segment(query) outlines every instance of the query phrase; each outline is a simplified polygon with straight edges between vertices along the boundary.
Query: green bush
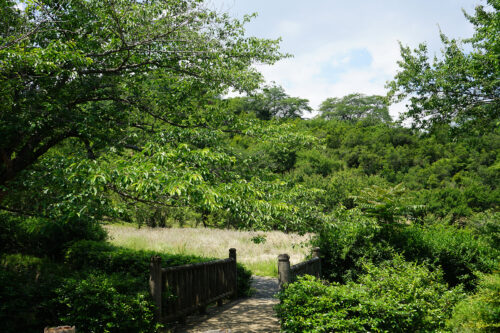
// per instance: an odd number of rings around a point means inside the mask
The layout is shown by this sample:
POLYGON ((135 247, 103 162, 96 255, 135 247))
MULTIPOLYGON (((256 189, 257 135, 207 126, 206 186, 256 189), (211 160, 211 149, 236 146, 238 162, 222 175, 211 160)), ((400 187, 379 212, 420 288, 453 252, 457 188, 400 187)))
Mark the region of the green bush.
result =
POLYGON ((64 251, 74 242, 81 240, 86 240, 101 241, 106 238, 106 234, 101 225, 90 219, 78 218, 75 216, 64 219, 50 220, 52 219, 29 217, 17 217, 0 212, 0 241, 1 239, 0 251, 4 253, 23 253, 38 256, 46 256, 59 259, 64 256, 64 251))
POLYGON ((276 308, 283 332, 433 332, 444 328, 446 319, 450 317, 453 306, 464 296, 460 289, 448 290, 439 270, 430 271, 427 267, 404 261, 399 255, 392 260, 384 262, 380 267, 370 264, 365 265, 366 273, 359 278, 359 283, 350 282, 344 285, 337 284, 326 285, 310 276, 302 277, 279 294, 280 303, 276 308))
POLYGON ((475 234, 489 242, 492 247, 500 250, 500 212, 486 211, 475 215, 468 221, 468 225, 473 229, 475 234))
POLYGON ((346 210, 341 209, 336 212, 335 221, 325 224, 313 240, 313 245, 321 247, 324 276, 331 281, 344 282, 354 279, 362 272, 361 263, 366 260, 377 263, 389 258, 395 253, 402 253, 407 260, 422 263, 428 263, 442 268, 444 279, 449 285, 454 286, 463 283, 468 290, 473 290, 476 278, 474 272, 490 273, 496 266, 500 257, 500 249, 492 245, 490 240, 480 235, 475 230, 438 224, 425 226, 415 225, 381 225, 371 218, 366 217, 357 209, 346 210))
MULTIPOLYGON (((162 257, 163 267, 174 266, 205 261, 208 258, 164 254, 148 251, 136 251, 113 246, 104 242, 80 241, 72 244, 66 252, 65 264, 58 263, 45 259, 19 254, 5 254, 1 257, 0 276, 0 321, 5 332, 39 332, 41 327, 66 323, 77 326, 81 332, 152 332, 155 328, 152 318, 152 303, 149 297, 148 281, 150 257, 155 254, 162 257)), ((238 263, 238 293, 241 297, 250 295, 251 272, 238 263)))
MULTIPOLYGON (((427 212, 443 218, 448 215, 452 216, 454 220, 469 216, 473 213, 472 209, 467 205, 467 198, 462 190, 458 188, 443 184, 437 184, 438 188, 420 190, 415 192, 416 196, 416 202, 419 204, 425 205, 427 212)), ((433 179, 433 176, 429 177, 433 179)))
POLYGON ((299 171, 300 173, 309 175, 312 174, 318 174, 324 177, 326 177, 334 172, 341 170, 343 166, 342 162, 338 160, 331 158, 327 157, 325 153, 319 150, 315 149, 310 149, 302 151, 298 155, 297 162, 294 169, 300 169, 299 171))
POLYGON ((422 262, 429 262, 442 268, 445 281, 452 286, 463 283, 467 289, 472 290, 475 286, 476 277, 473 273, 477 271, 485 273, 491 272, 496 266, 500 257, 500 250, 491 246, 488 241, 476 235, 473 230, 465 228, 460 229, 453 226, 449 226, 437 224, 424 227, 416 225, 404 227, 394 231, 388 238, 394 248, 398 251, 403 253, 407 260, 422 262))
POLYGON ((475 294, 466 298, 456 305, 453 311, 453 316, 448 323, 449 328, 456 332, 496 332, 500 331, 500 272, 489 275, 481 275, 479 281, 479 285, 475 294))
POLYGON ((125 274, 111 274, 99 272, 79 271, 74 271, 61 264, 57 264, 47 260, 24 255, 3 255, 2 260, 2 265, 0 269, 0 321, 5 332, 38 332, 46 326, 55 326, 61 323, 65 323, 77 326, 79 332, 154 332, 155 325, 152 320, 153 305, 148 293, 147 284, 144 279, 135 277, 125 274))
POLYGON ((324 277, 330 280, 343 283, 356 278, 362 271, 362 263, 366 260, 378 262, 391 258, 394 252, 391 246, 384 239, 383 229, 374 218, 370 218, 364 215, 357 209, 345 210, 347 209, 340 209, 336 211, 335 220, 329 223, 325 223, 320 231, 313 240, 313 245, 321 248, 322 268, 324 277))
POLYGON ((154 318, 154 305, 147 292, 133 292, 129 286, 138 283, 135 278, 121 274, 114 274, 92 273, 83 278, 74 278, 66 279, 61 287, 57 289, 57 301, 61 307, 59 315, 60 322, 69 323, 76 326, 80 332, 96 333, 131 332, 155 332, 157 327, 154 318))
POLYGON ((238 296, 241 297, 247 297, 251 296, 252 292, 251 285, 252 279, 252 275, 251 271, 246 268, 242 265, 238 263, 237 266, 237 282, 238 296))
POLYGON ((0 275, 0 320, 3 332, 40 332, 41 328, 58 323, 57 315, 50 303, 56 297, 55 290, 63 282, 64 274, 71 275, 71 272, 64 271, 64 267, 52 263, 47 260, 25 255, 13 254, 5 254, 1 256, 0 275))

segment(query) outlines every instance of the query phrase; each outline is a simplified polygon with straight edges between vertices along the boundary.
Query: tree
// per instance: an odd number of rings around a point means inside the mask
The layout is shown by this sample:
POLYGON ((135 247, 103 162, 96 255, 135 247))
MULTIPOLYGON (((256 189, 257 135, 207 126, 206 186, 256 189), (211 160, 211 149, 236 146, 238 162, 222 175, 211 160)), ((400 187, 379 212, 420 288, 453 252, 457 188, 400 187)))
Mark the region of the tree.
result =
POLYGON ((255 113, 258 119, 269 120, 273 118, 299 118, 305 114, 303 113, 312 111, 312 108, 308 105, 309 101, 298 97, 292 97, 285 93, 284 89, 279 86, 274 85, 263 87, 262 92, 246 97, 242 97, 238 98, 239 103, 233 106, 235 111, 242 110, 255 113))
POLYGON ((278 51, 278 41, 244 37, 243 25, 250 17, 241 22, 209 10, 202 0, 168 0, 138 1, 131 0, 49 1, 30 3, 20 11, 13 2, 1 2, 2 12, 14 13, 16 18, 1 16, 0 65, 0 128, 2 139, 0 143, 0 218, 15 223, 33 215, 33 223, 62 226, 66 229, 97 221, 113 219, 132 220, 141 213, 164 209, 189 209, 207 214, 220 214, 232 227, 298 229, 309 210, 298 208, 308 191, 279 180, 271 171, 253 168, 250 161, 226 143, 235 135, 272 143, 276 149, 291 142, 307 143, 310 136, 296 132, 291 124, 260 121, 248 116, 231 113, 218 102, 230 87, 243 92, 250 92, 259 86, 262 76, 251 67, 254 62, 272 63, 285 56, 278 51))
POLYGON ((126 219, 143 205, 158 207, 190 207, 205 212, 224 211, 239 227, 243 222, 248 228, 258 223, 264 228, 267 221, 294 220, 298 214, 285 219, 284 214, 296 212, 293 199, 278 199, 286 196, 275 184, 276 177, 259 178, 259 169, 247 174, 242 166, 245 162, 237 153, 224 146, 225 139, 232 135, 256 136, 265 141, 285 135, 294 136, 292 131, 278 124, 263 127, 260 122, 234 116, 215 102, 229 87, 248 92, 260 85, 261 75, 250 66, 255 62, 271 63, 285 56, 278 51, 278 41, 244 37, 243 25, 250 17, 241 22, 208 9, 201 0, 155 0, 151 1, 73 0, 28 3, 21 11, 14 2, 1 2, 2 13, 14 13, 0 18, 0 130, 2 138, 0 145, 0 210, 54 220, 117 218, 126 219))
POLYGON ((355 122, 363 119, 375 121, 389 122, 393 119, 389 116, 387 99, 382 96, 373 95, 369 96, 357 93, 353 93, 341 98, 329 98, 322 102, 320 106, 320 117, 327 119, 335 119, 343 121, 355 122))
POLYGON ((130 0, 55 1, 47 0, 27 4, 24 10, 15 9, 15 2, 2 2, 2 11, 10 14, 1 16, 0 55, 0 108, 0 131, 2 135, 0 174, 0 187, 34 163, 49 150, 70 137, 78 138, 92 157, 98 148, 110 145, 125 147, 129 145, 131 129, 153 130, 154 122, 182 126, 209 126, 190 111, 197 109, 213 95, 225 91, 229 86, 243 90, 254 89, 260 80, 260 75, 249 66, 254 62, 272 63, 282 57, 277 51, 277 41, 243 37, 243 25, 250 17, 241 22, 209 10, 202 0, 155 0, 146 2, 130 0), (151 106, 151 101, 160 97, 166 99, 151 106), (5 29, 15 21, 13 28, 5 29))
POLYGON ((392 101, 401 101, 409 97, 408 111, 403 114, 403 119, 410 119, 415 128, 427 129, 445 124, 451 126, 457 130, 477 134, 492 130, 499 127, 500 111, 500 44, 500 0, 487 0, 488 7, 481 5, 477 6, 474 17, 465 13, 466 18, 473 24, 475 31, 473 38, 462 41, 450 39, 441 33, 441 39, 443 44, 442 55, 431 60, 428 55, 427 45, 421 44, 412 51, 409 47, 401 46, 401 52, 402 60, 398 62, 400 70, 396 75, 394 80, 388 84, 392 101), (464 43, 469 50, 462 47, 464 43))

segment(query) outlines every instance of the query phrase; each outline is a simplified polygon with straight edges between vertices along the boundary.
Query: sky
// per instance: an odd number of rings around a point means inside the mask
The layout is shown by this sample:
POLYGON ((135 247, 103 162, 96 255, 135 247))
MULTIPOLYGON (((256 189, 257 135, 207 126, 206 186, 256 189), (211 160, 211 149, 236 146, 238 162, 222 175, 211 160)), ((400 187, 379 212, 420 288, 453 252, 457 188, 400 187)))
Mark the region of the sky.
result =
MULTIPOLYGON (((354 92, 370 95, 386 95, 385 83, 397 73, 400 56, 398 41, 407 46, 415 47, 422 42, 427 42, 431 55, 438 54, 441 48, 439 30, 452 38, 466 38, 472 36, 473 28, 463 15, 462 9, 469 13, 473 13, 475 6, 485 2, 481 0, 283 0, 211 0, 211 5, 219 11, 228 12, 234 17, 240 18, 244 15, 257 12, 259 16, 246 26, 247 35, 265 38, 282 38, 281 51, 292 54, 293 58, 282 60, 273 65, 255 65, 269 83, 274 82, 283 87, 288 95, 309 99, 312 108, 317 110, 321 102, 330 97, 341 97, 354 92)), ((390 114, 396 119, 399 113, 405 110, 404 103, 390 106, 390 114)))

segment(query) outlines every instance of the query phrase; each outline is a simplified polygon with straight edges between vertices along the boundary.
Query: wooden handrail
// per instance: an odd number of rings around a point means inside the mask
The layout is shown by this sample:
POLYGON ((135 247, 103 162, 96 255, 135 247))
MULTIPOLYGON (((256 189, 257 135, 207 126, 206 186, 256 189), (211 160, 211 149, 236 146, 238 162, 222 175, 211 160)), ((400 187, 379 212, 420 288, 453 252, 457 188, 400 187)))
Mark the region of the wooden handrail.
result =
POLYGON ((196 311, 204 312, 208 304, 216 302, 221 305, 224 298, 237 298, 237 278, 236 249, 229 249, 229 258, 211 261, 164 268, 161 267, 161 258, 155 256, 151 258, 150 275, 150 290, 156 306, 156 310, 155 314, 158 321, 165 322, 182 319, 187 315, 196 311))
POLYGON ((205 262, 189 264, 185 264, 185 265, 162 268, 162 272, 179 271, 190 269, 198 267, 208 266, 215 265, 232 261, 231 257, 226 259, 222 259, 205 262))
POLYGON ((291 270, 294 271, 295 271, 307 266, 307 265, 317 262, 315 261, 320 261, 320 258, 317 258, 317 257, 297 264, 290 267, 291 270))

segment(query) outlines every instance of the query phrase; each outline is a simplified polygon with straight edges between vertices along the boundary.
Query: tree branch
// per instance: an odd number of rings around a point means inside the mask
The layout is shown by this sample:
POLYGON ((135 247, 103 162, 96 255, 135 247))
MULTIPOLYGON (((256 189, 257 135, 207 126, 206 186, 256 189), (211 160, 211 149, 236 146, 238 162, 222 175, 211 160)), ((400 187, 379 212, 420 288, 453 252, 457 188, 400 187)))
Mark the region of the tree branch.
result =
POLYGON ((0 51, 7 48, 11 46, 19 43, 25 39, 29 38, 32 35, 36 33, 40 29, 43 24, 47 22, 48 21, 42 21, 33 29, 23 35, 3 45, 0 45, 0 51))
POLYGON ((34 217, 47 217, 42 215, 38 214, 35 214, 31 212, 27 212, 25 211, 7 207, 3 206, 0 205, 0 210, 6 211, 17 214, 25 216, 34 217))
POLYGON ((162 202, 156 201, 152 201, 139 198, 126 193, 120 190, 113 185, 108 183, 107 187, 111 190, 119 195, 125 199, 150 205, 156 205, 166 207, 184 207, 186 206, 176 205, 170 205, 162 202))
POLYGON ((143 150, 144 149, 135 145, 127 144, 125 144, 124 147, 135 151, 142 152, 143 150))

